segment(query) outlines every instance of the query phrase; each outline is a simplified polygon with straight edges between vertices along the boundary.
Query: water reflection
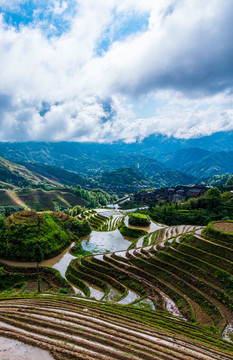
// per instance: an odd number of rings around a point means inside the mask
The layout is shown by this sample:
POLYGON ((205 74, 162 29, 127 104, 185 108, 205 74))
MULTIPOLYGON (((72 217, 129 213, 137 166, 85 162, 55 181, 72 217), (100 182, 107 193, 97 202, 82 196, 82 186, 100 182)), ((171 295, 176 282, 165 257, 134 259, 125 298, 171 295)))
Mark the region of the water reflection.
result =
POLYGON ((132 243, 123 237, 118 229, 115 230, 110 232, 103 232, 91 231, 93 232, 82 240, 82 245, 84 249, 84 250, 89 251, 93 253, 103 253, 107 251, 114 252, 120 250, 126 250, 129 246, 132 243))

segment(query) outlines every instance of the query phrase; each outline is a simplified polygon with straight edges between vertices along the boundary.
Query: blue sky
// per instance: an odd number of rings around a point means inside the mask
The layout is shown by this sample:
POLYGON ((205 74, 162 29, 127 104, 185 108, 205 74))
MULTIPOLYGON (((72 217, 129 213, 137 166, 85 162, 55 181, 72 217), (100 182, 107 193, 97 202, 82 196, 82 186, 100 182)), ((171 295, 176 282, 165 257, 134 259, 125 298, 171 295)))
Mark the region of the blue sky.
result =
POLYGON ((212 134, 218 131, 233 131, 233 111, 232 107, 233 95, 233 53, 232 32, 233 4, 231 0, 201 0, 123 0, 30 0, 0 0, 0 141, 30 140, 41 141, 88 141, 109 142, 121 140, 127 142, 134 142, 156 133, 183 138, 194 138, 212 134))

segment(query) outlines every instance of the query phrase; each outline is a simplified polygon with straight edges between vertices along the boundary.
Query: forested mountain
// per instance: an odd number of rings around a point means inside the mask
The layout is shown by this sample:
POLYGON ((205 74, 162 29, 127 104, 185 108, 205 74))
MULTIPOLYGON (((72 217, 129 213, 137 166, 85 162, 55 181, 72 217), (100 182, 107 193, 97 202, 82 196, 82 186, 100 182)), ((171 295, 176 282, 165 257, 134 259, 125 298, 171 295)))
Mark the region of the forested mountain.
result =
MULTIPOLYGON (((0 144, 0 154, 4 154, 8 160, 16 161, 29 170, 34 172, 38 175, 47 176, 57 182, 68 185, 75 185, 79 184, 83 186, 91 183, 86 178, 93 178, 97 179, 96 186, 100 185, 98 179, 104 173, 109 173, 123 167, 130 168, 141 173, 149 182, 159 186, 169 186, 175 184, 187 184, 196 180, 192 177, 188 176, 182 172, 170 168, 155 159, 140 155, 121 152, 115 153, 116 145, 87 144, 73 143, 34 143, 12 143, 0 144), (76 172, 77 177, 71 172, 76 172), (64 169, 71 171, 68 173, 64 169), (80 175, 79 179, 77 173, 80 175)), ((92 181, 91 186, 96 185, 92 181)))
POLYGON ((54 181, 58 181, 68 185, 75 183, 85 185, 88 180, 82 178, 98 177, 103 175, 103 173, 109 173, 121 168, 130 168, 139 172, 158 186, 162 186, 171 185, 176 183, 185 184, 196 181, 193 177, 201 179, 216 175, 229 174, 233 172, 233 153, 231 143, 233 143, 233 132, 227 133, 218 133, 206 138, 185 140, 164 137, 160 135, 150 137, 142 141, 131 144, 118 143, 108 144, 66 142, 50 143, 41 142, 15 143, 0 143, 0 156, 15 162, 19 162, 30 170, 34 170, 39 174, 49 173, 49 178, 54 176, 54 181), (50 167, 53 166, 80 174, 81 178, 72 178, 74 176, 50 167), (29 169, 25 163, 34 163, 41 164, 34 169, 31 164, 29 169), (193 178, 187 178, 187 174, 193 178))
POLYGON ((5 188, 9 183, 12 187, 16 186, 19 187, 23 187, 27 186, 32 187, 41 187, 42 185, 49 186, 53 186, 70 185, 74 186, 81 185, 86 185, 90 182, 86 179, 73 172, 67 171, 61 168, 41 164, 19 163, 12 162, 2 158, 0 158, 0 185, 5 188))
POLYGON ((144 175, 137 171, 133 169, 129 168, 120 168, 116 170, 111 172, 104 172, 104 173, 100 175, 95 177, 95 180, 100 182, 98 183, 105 183, 113 185, 118 185, 122 186, 127 185, 148 185, 148 186, 152 184, 152 182, 147 179, 144 175))
POLYGON ((174 153, 168 155, 164 158, 164 162, 166 165, 194 176, 197 178, 202 178, 209 177, 214 175, 218 175, 229 174, 233 172, 233 151, 229 152, 222 151, 216 153, 205 150, 198 148, 191 148, 189 149, 184 149, 174 153))

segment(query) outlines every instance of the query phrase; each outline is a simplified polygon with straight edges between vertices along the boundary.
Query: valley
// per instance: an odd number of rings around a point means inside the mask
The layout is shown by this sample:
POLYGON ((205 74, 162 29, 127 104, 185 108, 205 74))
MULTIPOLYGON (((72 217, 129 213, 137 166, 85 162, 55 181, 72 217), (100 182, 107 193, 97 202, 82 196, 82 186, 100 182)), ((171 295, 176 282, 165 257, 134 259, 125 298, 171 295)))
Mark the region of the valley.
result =
MULTIPOLYGON (((219 181, 219 189, 203 184, 195 184, 195 178, 180 172, 179 160, 187 163, 183 168, 188 170, 189 159, 205 158, 206 151, 186 150, 182 154, 164 155, 164 162, 179 169, 175 170, 153 159, 137 154, 119 154, 117 148, 113 154, 103 155, 101 148, 93 155, 84 144, 79 152, 79 163, 72 150, 79 148, 68 143, 65 148, 69 157, 60 154, 55 162, 56 146, 37 144, 38 149, 27 158, 23 152, 17 153, 21 157, 8 160, 1 158, 0 185, 0 343, 3 348, 3 354, 11 359, 21 354, 61 360, 70 359, 163 359, 167 360, 204 359, 233 359, 233 230, 232 226, 233 210, 233 198, 230 175, 215 175, 211 181, 219 181), (85 150, 90 155, 89 169, 85 163, 85 150), (35 159, 43 160, 45 153, 49 164, 36 163, 35 159), (40 154, 41 146, 47 151, 40 154)), ((32 151, 35 144, 27 144, 32 151)), ((15 148, 26 145, 9 145, 15 148)))

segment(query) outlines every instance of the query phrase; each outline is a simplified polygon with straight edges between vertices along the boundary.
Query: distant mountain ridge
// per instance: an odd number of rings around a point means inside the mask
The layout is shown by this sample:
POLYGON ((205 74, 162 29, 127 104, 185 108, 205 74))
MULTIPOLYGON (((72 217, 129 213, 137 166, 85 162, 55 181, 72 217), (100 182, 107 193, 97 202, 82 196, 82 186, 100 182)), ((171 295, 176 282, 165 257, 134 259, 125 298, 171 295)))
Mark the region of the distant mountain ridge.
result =
POLYGON ((230 174, 233 172, 233 152, 225 152, 223 151, 214 153, 209 151, 197 148, 192 148, 188 149, 184 149, 168 155, 164 160, 164 162, 166 165, 191 175, 197 178, 201 178, 210 177, 215 175, 219 175, 230 174))
MULTIPOLYGON (((43 142, 11 143, 0 143, 0 156, 11 161, 23 163, 40 163, 42 167, 46 165, 51 166, 74 172, 81 177, 79 180, 85 182, 85 178, 90 178, 98 176, 106 172, 110 173, 120 168, 130 168, 143 174, 148 180, 153 182, 157 186, 168 186, 177 184, 177 180, 182 184, 186 184, 215 175, 229 174, 233 172, 233 131, 225 133, 218 133, 198 139, 180 139, 170 138, 160 135, 154 135, 147 138, 140 142, 128 144, 118 142, 111 144, 84 143, 66 142, 49 143, 43 142)), ((49 169, 41 168, 42 173, 49 169)))

